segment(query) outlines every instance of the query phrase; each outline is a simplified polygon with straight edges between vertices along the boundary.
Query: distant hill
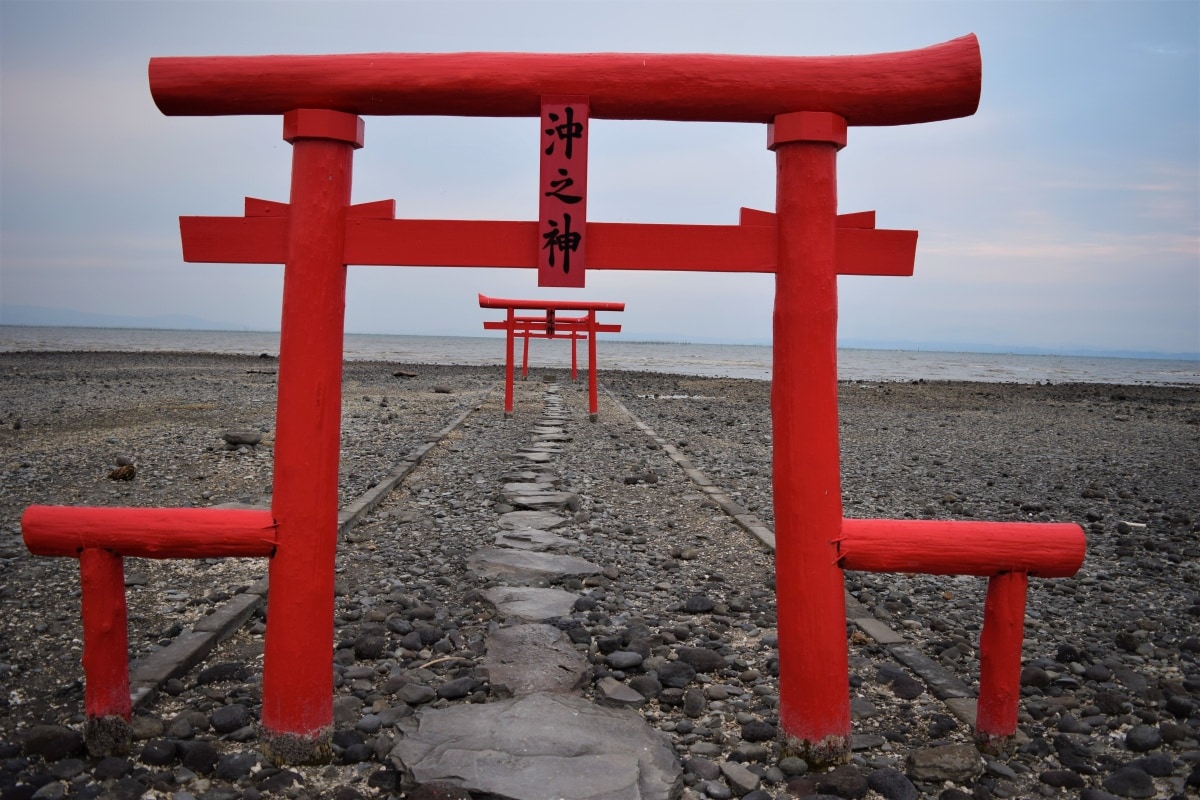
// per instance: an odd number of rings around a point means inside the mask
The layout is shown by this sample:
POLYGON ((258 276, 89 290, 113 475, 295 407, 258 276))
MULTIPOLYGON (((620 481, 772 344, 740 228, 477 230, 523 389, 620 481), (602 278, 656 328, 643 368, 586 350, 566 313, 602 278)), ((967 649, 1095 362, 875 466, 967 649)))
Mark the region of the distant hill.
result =
POLYGON ((2 304, 0 308, 0 324, 27 326, 127 328, 201 330, 243 330, 244 326, 238 326, 189 315, 169 314, 144 316, 107 314, 36 306, 2 304))

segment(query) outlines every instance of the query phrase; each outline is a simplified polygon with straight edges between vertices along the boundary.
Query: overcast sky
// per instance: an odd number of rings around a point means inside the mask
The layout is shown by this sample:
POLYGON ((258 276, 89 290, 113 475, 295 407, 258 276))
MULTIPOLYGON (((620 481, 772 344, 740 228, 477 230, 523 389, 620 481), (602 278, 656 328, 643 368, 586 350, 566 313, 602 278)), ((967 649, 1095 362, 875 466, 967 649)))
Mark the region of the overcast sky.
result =
MULTIPOLYGON (((697 52, 781 55, 862 54, 919 48, 974 32, 982 48, 983 88, 979 112, 969 119, 895 128, 853 128, 838 161, 840 211, 876 210, 878 227, 920 230, 915 277, 841 277, 839 339, 845 344, 935 344, 1173 352, 1200 352, 1200 3, 1190 2, 617 2, 69 2, 0 0, 0 294, 3 303, 122 315, 184 314, 255 329, 278 329, 282 266, 183 264, 177 218, 181 215, 240 216, 243 196, 288 200, 291 152, 278 117, 165 117, 153 106, 146 67, 153 56, 482 51, 569 52, 697 52)), ((477 308, 476 294, 626 301, 623 338, 770 342, 771 276, 596 271, 585 290, 538 290, 534 271, 350 267, 346 324, 349 332, 478 335, 488 313, 477 308)), ((740 206, 774 209, 774 161, 763 125, 595 121, 590 138, 588 219, 595 221, 735 224, 740 206)), ((395 198, 398 218, 536 219, 537 120, 366 117, 366 146, 354 156, 354 202, 395 198)))

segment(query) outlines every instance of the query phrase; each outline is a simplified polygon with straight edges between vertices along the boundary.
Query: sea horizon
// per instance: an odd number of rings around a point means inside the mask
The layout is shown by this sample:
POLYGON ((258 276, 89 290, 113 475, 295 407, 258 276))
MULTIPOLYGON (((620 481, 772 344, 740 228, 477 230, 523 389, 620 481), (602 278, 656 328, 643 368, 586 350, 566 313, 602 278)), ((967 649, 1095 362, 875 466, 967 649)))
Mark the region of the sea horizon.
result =
MULTIPOLYGON (((1105 355, 863 347, 845 343, 838 347, 839 381, 872 381, 958 380, 983 382, 1052 383, 1074 382, 1163 385, 1200 385, 1200 356, 1177 358, 1148 355, 1105 355)), ((279 331, 62 325, 54 326, 1 324, 0 352, 38 351, 192 352, 261 355, 278 353, 279 331)), ((703 376, 770 380, 772 349, 770 344, 737 344, 651 340, 639 341, 599 336, 597 366, 599 370, 628 370, 703 376)), ((348 333, 344 337, 344 359, 472 365, 504 365, 504 336, 348 333)), ((562 368, 571 364, 571 345, 567 340, 530 340, 530 368, 562 368)), ((580 369, 587 367, 587 345, 577 348, 576 359, 580 369)), ((515 359, 522 360, 523 347, 519 346, 515 359)))

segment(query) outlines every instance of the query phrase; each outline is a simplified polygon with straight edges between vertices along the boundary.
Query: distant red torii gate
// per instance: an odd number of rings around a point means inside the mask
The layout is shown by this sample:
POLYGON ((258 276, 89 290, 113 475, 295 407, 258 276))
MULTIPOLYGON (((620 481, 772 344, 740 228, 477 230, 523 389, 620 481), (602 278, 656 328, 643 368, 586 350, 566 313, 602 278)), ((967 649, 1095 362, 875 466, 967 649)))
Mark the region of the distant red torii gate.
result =
MULTIPOLYGON (((842 519, 836 363, 837 274, 910 275, 917 232, 875 230, 873 214, 836 216, 836 152, 846 144, 847 127, 922 123, 971 115, 978 103, 982 75, 978 43, 971 35, 920 50, 864 56, 774 57, 708 55, 479 53, 157 58, 150 60, 150 90, 165 115, 282 114, 284 139, 294 145, 290 203, 248 199, 242 218, 184 217, 180 219, 185 261, 285 264, 272 514, 238 517, 232 551, 271 556, 261 720, 266 751, 279 762, 327 756, 332 723, 333 568, 336 547, 338 457, 346 264, 535 268, 539 253, 538 222, 394 219, 394 200, 350 205, 352 152, 363 145, 363 115, 537 116, 549 96, 586 97, 591 118, 767 123, 767 146, 776 154, 776 213, 745 211, 737 226, 587 223, 587 268, 775 273, 772 401, 781 724, 789 740, 820 760, 847 757, 850 734, 843 568, 974 573, 990 577, 983 634, 977 731, 983 738, 1007 736, 1015 730, 1026 576, 1071 575, 1083 560, 1084 536, 1078 525, 842 519)), ((91 685, 120 679, 118 664, 91 660, 100 640, 118 624, 116 610, 89 621, 89 580, 119 581, 121 555, 143 554, 137 509, 58 509, 34 506, 22 518, 26 541, 32 551, 79 556, 84 580, 84 629, 89 721, 128 716, 128 704, 91 685), (80 525, 91 531, 62 545, 62 531, 80 525)), ((193 509, 157 509, 154 531, 190 532, 214 519, 193 509)), ((201 540, 176 557, 210 557, 212 549, 201 540)))
POLYGON ((479 293, 479 304, 481 308, 505 309, 506 313, 505 321, 484 321, 485 330, 506 330, 506 381, 504 413, 507 418, 513 415, 514 355, 514 338, 521 337, 525 341, 522 365, 522 380, 527 376, 529 338, 569 338, 572 346, 571 380, 576 378, 576 344, 579 339, 588 339, 589 413, 591 421, 596 421, 598 413, 597 371, 597 333, 616 333, 621 331, 621 325, 597 323, 596 316, 597 311, 624 312, 625 304, 620 302, 510 299, 492 298, 479 293), (541 317, 517 316, 517 310, 542 310, 541 317), (563 311, 585 311, 582 316, 565 317, 557 313, 563 311))

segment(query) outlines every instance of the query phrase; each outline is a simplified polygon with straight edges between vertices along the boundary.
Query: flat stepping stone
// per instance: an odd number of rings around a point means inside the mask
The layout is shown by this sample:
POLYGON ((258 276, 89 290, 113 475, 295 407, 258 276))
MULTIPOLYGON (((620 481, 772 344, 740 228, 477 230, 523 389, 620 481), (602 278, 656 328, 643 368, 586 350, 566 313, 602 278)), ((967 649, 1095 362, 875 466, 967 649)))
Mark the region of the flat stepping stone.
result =
POLYGON ((515 507, 534 510, 543 509, 564 509, 574 504, 578 509, 579 497, 575 493, 563 491, 544 491, 520 492, 503 492, 503 496, 506 502, 515 507))
POLYGON ((521 550, 539 552, 572 544, 572 540, 566 538, 550 532, 534 529, 519 529, 514 531, 502 532, 496 536, 494 542, 499 547, 504 547, 521 550))
POLYGON ((566 518, 548 511, 536 510, 520 510, 502 514, 498 519, 499 527, 507 529, 516 529, 531 528, 548 530, 561 525, 569 520, 566 518))
POLYGON ((592 562, 572 556, 550 553, 526 551, 492 547, 479 550, 468 559, 467 568, 485 579, 531 580, 541 578, 555 578, 570 575, 591 575, 600 573, 601 568, 592 562))
POLYGON ((534 463, 547 463, 551 461, 551 454, 542 452, 520 452, 513 457, 517 458, 524 459, 534 463))
POLYGON ((500 614, 507 617, 515 617, 528 622, 543 622, 567 615, 573 611, 578 595, 559 589, 512 586, 505 587, 492 587, 480 592, 482 596, 495 607, 500 614))
POLYGON ((479 795, 516 800, 666 800, 678 794, 682 769, 665 735, 648 727, 639 714, 628 709, 603 708, 574 695, 537 694, 485 704, 463 704, 421 712, 416 728, 399 740, 389 755, 394 766, 410 774, 418 784, 446 781, 479 795))
POLYGON ((483 662, 492 690, 500 697, 523 696, 537 692, 568 693, 583 687, 589 679, 590 667, 588 660, 576 650, 568 636, 558 628, 544 624, 524 624, 497 630, 487 636, 487 651, 483 662))

